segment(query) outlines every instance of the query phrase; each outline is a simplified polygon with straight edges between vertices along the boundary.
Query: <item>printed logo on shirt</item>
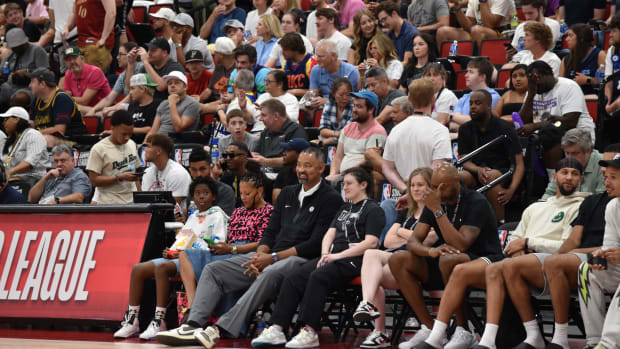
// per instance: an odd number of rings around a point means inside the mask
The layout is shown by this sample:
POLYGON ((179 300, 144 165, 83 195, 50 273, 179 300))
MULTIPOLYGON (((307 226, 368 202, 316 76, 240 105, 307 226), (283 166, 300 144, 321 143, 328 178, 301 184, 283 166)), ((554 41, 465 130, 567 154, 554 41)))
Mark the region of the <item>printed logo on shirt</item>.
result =
POLYGON ((565 212, 561 211, 553 217, 552 222, 555 223, 562 221, 562 218, 563 220, 565 214, 563 213, 565 212))
POLYGON ((138 159, 137 156, 133 155, 134 154, 129 154, 129 155, 119 162, 120 161, 114 161, 113 164, 113 170, 119 170, 129 166, 130 164, 134 164, 138 159))
POLYGON ((533 103, 533 109, 534 111, 538 111, 549 110, 558 106, 558 97, 554 97, 548 100, 535 100, 533 103))

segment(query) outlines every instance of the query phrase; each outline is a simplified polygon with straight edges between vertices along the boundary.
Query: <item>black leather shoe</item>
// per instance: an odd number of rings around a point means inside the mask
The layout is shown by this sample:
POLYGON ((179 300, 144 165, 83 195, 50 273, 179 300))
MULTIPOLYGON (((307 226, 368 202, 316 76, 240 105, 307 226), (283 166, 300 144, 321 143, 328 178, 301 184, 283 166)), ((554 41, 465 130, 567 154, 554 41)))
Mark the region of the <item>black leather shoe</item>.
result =
POLYGON ((562 349, 564 348, 560 345, 553 343, 548 343, 546 347, 544 348, 547 349, 562 349))

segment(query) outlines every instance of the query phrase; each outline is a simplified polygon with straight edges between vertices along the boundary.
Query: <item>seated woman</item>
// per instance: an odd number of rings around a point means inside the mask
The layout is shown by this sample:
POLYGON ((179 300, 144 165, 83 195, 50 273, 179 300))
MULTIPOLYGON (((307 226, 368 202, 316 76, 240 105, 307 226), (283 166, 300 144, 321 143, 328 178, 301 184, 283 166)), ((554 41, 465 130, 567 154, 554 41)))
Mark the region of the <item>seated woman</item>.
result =
POLYGON ((510 69, 517 64, 523 64, 528 65, 534 61, 541 60, 547 63, 552 69, 555 77, 558 77, 561 62, 558 56, 550 50, 553 48, 553 36, 550 28, 543 23, 531 21, 524 25, 524 49, 510 58, 507 52, 507 58, 508 62, 501 69, 510 69))
MULTIPOLYGON (((297 13, 293 12, 289 12, 282 16, 281 24, 282 36, 291 32, 295 32, 299 34, 303 41, 306 49, 306 53, 313 53, 314 51, 312 44, 308 38, 300 33, 301 25, 301 19, 297 13)), ((277 66, 284 64, 285 59, 282 54, 282 47, 278 44, 280 40, 278 42, 273 48, 265 66, 265 67, 273 69, 276 68, 276 63, 280 64, 277 66)))
MULTIPOLYGON (((263 38, 255 43, 257 54, 257 59, 256 64, 264 66, 268 60, 272 50, 276 44, 277 40, 282 37, 282 33, 279 18, 272 14, 267 14, 260 17, 257 28, 257 35, 263 38)), ((277 67, 280 65, 279 61, 275 63, 277 67)))
POLYGON ((448 74, 444 67, 438 63, 433 63, 426 66, 423 77, 431 80, 433 84, 435 95, 435 102, 431 116, 433 118, 447 127, 450 120, 450 115, 454 109, 458 101, 458 99, 454 93, 446 87, 446 82, 448 74))
POLYGON ((356 67, 367 59, 367 47, 370 41, 377 33, 378 22, 374 14, 369 9, 362 9, 356 13, 353 19, 353 26, 354 40, 349 52, 348 59, 348 63, 352 64, 356 67))
MULTIPOLYGON (((114 338, 127 338, 135 336, 141 330, 138 321, 144 281, 154 277, 156 286, 156 306, 154 318, 148 327, 139 337, 144 340, 150 340, 160 331, 166 330, 165 319, 167 305, 170 291, 169 278, 179 273, 179 251, 175 250, 177 241, 171 249, 166 248, 163 252, 163 257, 134 265, 131 274, 129 296, 129 305, 120 329, 114 333, 114 338)), ((191 196, 197 206, 198 211, 189 216, 185 224, 178 234, 189 233, 194 235, 195 239, 190 247, 186 252, 192 250, 208 250, 207 238, 225 243, 228 226, 228 217, 221 208, 212 205, 216 198, 217 189, 215 181, 209 177, 197 177, 191 184, 189 190, 191 196)))
MULTIPOLYGON (((399 211, 397 220, 391 227, 387 233, 383 244, 387 250, 380 250, 372 249, 365 252, 361 269, 362 289, 363 300, 358 306, 353 316, 355 321, 365 322, 374 320, 375 327, 373 332, 366 338, 360 346, 362 348, 377 348, 389 342, 385 329, 385 289, 399 289, 388 265, 388 260, 394 251, 406 248, 406 244, 424 208, 423 197, 425 190, 431 187, 432 170, 428 168, 417 168, 409 175, 407 195, 408 209, 399 211)), ((434 242, 433 237, 429 237, 423 243, 431 247, 434 242)))
POLYGON ((363 78, 366 70, 375 67, 379 67, 384 68, 392 88, 398 88, 400 78, 403 72, 403 68, 402 64, 399 60, 394 46, 391 40, 383 33, 377 33, 370 41, 367 48, 367 60, 359 64, 358 68, 360 75, 358 86, 358 89, 363 89, 365 79, 363 78))
POLYGON ((285 344, 287 348, 305 348, 320 347, 317 332, 321 329, 321 314, 327 297, 331 291, 347 286, 350 281, 359 276, 362 264, 362 256, 364 252, 378 246, 379 236, 385 222, 384 212, 376 202, 368 197, 372 194, 372 177, 368 171, 360 167, 355 167, 344 171, 344 194, 351 202, 345 203, 338 213, 322 240, 321 256, 305 263, 294 273, 287 276, 284 280, 279 293, 271 320, 272 325, 268 327, 256 338, 251 342, 252 346, 281 346, 285 344), (296 336, 287 343, 285 334, 299 305, 300 309, 297 322, 305 325, 296 336))
POLYGON ((8 181, 17 180, 25 181, 32 186, 46 174, 48 166, 52 168, 47 150, 45 137, 38 131, 31 127, 29 114, 23 107, 13 107, 8 109, 6 113, 0 115, 0 117, 3 121, 4 130, 7 137, 0 151, 0 160, 5 164, 8 181))
POLYGON ((430 34, 424 33, 419 33, 413 37, 413 54, 405 67, 402 75, 399 81, 400 87, 403 92, 408 93, 408 87, 412 81, 423 76, 424 69, 429 62, 434 62, 437 58, 439 56, 434 38, 430 34))
MULTIPOLYGON (((196 290, 196 282, 200 277, 204 266, 211 262, 230 258, 237 254, 242 254, 255 251, 266 227, 274 207, 264 201, 264 175, 259 172, 247 172, 239 180, 239 191, 243 205, 235 209, 230 217, 226 242, 222 240, 210 246, 209 250, 187 250, 180 253, 179 258, 179 267, 181 276, 186 292, 188 309, 191 308, 196 290)), ((189 314, 186 310, 185 317, 189 314)))
POLYGON ((344 77, 337 77, 332 83, 329 100, 324 107, 320 122, 320 137, 324 144, 333 143, 337 143, 339 137, 342 129, 347 125, 352 122, 353 102, 353 98, 349 95, 352 91, 352 86, 350 81, 344 77))
POLYGON ((509 83, 509 90, 504 93, 496 105, 493 109, 493 114, 511 123, 513 122, 512 117, 513 112, 519 112, 524 101, 528 86, 528 81, 526 72, 527 66, 523 64, 518 64, 512 68, 509 83))
POLYGON ((587 24, 577 23, 570 28, 566 33, 566 43, 570 51, 569 55, 565 56, 561 63, 559 71, 559 76, 571 79, 579 84, 586 98, 597 99, 598 97, 594 88, 599 82, 594 79, 596 73, 601 65, 605 66, 606 52, 593 45, 594 39, 591 27, 587 24))

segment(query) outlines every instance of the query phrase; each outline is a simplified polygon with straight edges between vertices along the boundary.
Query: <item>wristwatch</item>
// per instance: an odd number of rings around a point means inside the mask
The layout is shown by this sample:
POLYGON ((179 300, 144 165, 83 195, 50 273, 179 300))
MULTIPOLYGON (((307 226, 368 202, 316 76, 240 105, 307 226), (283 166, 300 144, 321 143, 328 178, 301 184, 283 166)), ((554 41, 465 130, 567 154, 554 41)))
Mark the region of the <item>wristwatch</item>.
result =
POLYGON ((279 261, 280 258, 279 257, 276 252, 274 252, 271 254, 273 262, 275 263, 275 262, 279 261))
POLYGON ((238 253, 237 248, 237 246, 233 246, 231 252, 231 253, 235 255, 236 254, 238 253))
POLYGON ((444 212, 443 209, 439 209, 439 210, 434 211, 434 214, 435 218, 439 218, 443 215, 445 214, 445 210, 444 212))
POLYGON ((54 197, 55 202, 56 204, 60 204, 60 198, 58 197, 54 197))
POLYGON ((592 84, 592 80, 591 77, 587 77, 586 82, 588 84, 592 84))
POLYGON ((181 48, 182 47, 182 43, 175 43, 175 48, 181 48))

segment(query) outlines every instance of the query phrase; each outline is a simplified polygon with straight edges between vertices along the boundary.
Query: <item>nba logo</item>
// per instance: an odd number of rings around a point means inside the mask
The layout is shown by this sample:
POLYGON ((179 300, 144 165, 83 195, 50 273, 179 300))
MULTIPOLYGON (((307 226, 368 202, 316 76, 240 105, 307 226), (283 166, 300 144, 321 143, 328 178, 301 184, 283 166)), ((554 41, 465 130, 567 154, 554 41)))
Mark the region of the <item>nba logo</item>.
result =
POLYGON ((452 161, 453 165, 454 163, 455 165, 459 158, 458 149, 458 144, 457 142, 453 142, 452 145, 452 161))
POLYGON ((79 152, 78 150, 74 150, 74 166, 77 167, 78 167, 79 161, 79 152))
POLYGON ((331 164, 333 160, 335 154, 336 148, 335 146, 329 146, 328 149, 328 153, 327 164, 331 164))
POLYGON ((175 149, 175 161, 180 164, 182 160, 182 149, 175 149))
POLYGON ((146 147, 143 147, 141 150, 140 158, 141 164, 142 167, 146 167, 145 155, 146 147))
POLYGON ((382 196, 381 202, 382 201, 392 198, 391 197, 391 184, 387 183, 383 185, 382 196))

